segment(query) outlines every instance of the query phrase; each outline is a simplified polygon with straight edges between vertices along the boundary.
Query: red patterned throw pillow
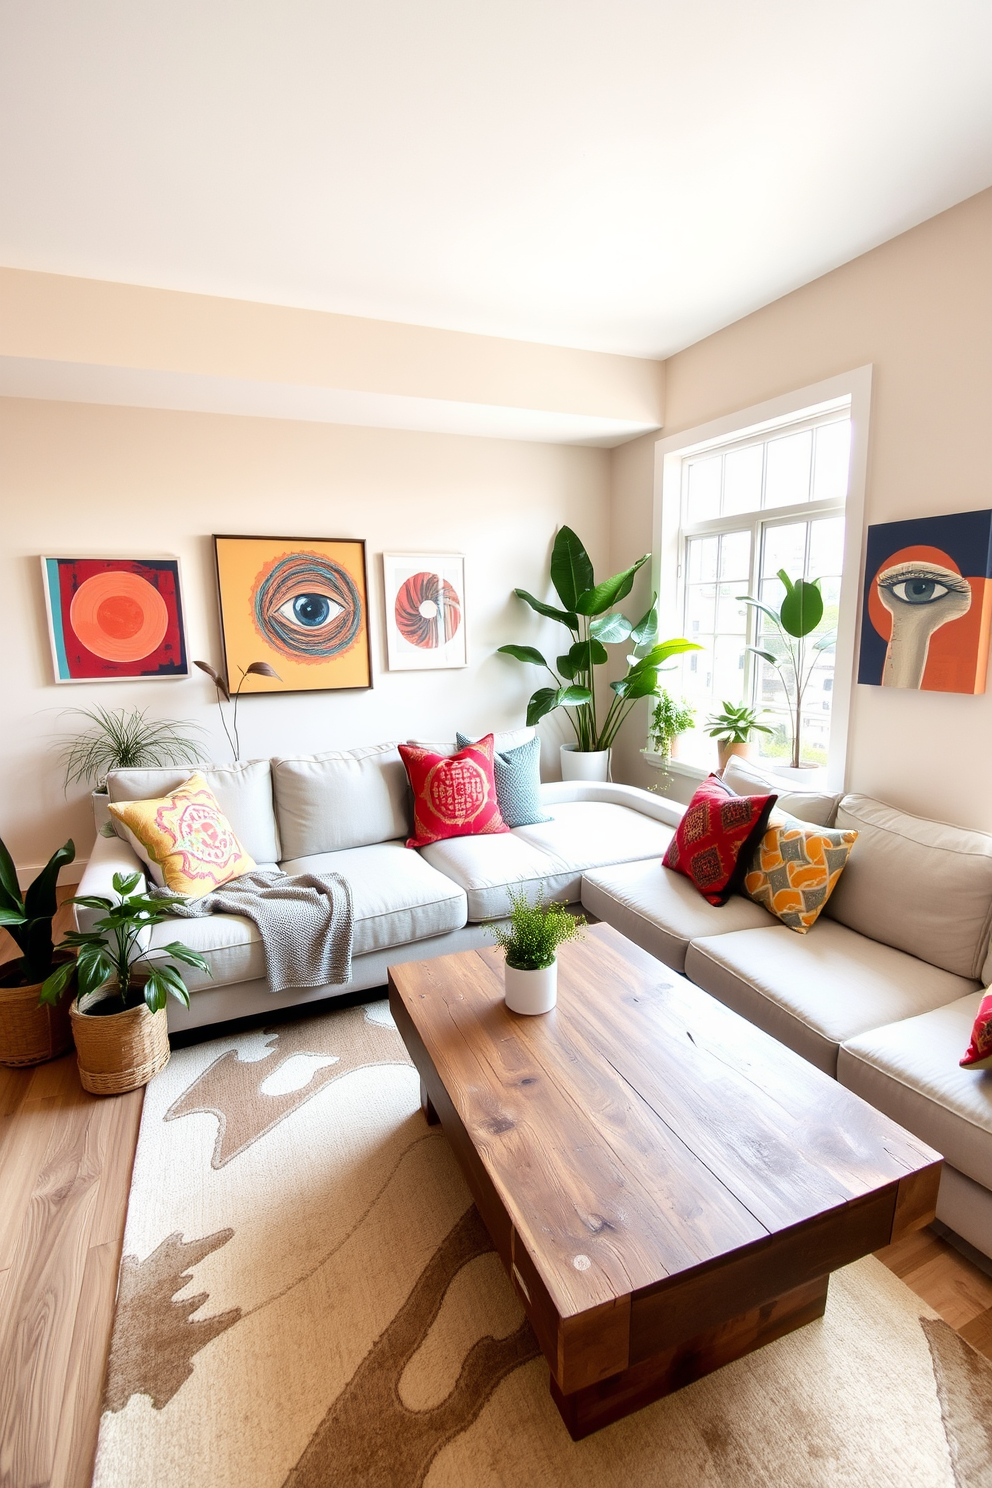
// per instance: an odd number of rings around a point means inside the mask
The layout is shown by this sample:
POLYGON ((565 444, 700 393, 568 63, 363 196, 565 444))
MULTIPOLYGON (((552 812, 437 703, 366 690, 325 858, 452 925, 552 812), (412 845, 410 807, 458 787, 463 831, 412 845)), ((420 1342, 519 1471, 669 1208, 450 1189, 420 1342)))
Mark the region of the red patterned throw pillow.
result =
POLYGON ((982 1000, 972 1032, 970 1045, 966 1054, 960 1062, 961 1067, 982 1070, 992 1070, 992 992, 987 991, 982 1000))
POLYGON ((686 875, 711 905, 722 905, 740 885, 765 831, 769 814, 777 799, 775 794, 744 796, 736 795, 712 773, 695 792, 663 859, 664 865, 686 875))
POLYGON ((418 746, 399 744, 399 748, 414 796, 414 836, 407 840, 407 847, 416 848, 451 837, 509 832, 499 809, 494 776, 494 738, 491 734, 451 756, 444 756, 418 746))

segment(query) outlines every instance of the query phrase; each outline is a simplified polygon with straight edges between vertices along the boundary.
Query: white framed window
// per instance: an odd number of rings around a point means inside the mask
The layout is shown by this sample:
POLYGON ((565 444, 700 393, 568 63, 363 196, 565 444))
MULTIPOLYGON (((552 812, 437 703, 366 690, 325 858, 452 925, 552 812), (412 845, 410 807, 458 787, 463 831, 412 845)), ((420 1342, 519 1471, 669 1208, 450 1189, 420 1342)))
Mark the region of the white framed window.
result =
POLYGON ((687 635, 704 649, 686 655, 666 679, 667 689, 696 707, 696 728, 681 739, 678 769, 701 775, 715 765, 716 745, 703 731, 707 716, 727 702, 752 706, 773 734, 756 734, 752 750, 768 768, 791 763, 792 705, 777 671, 747 648, 767 649, 772 623, 740 597, 749 594, 776 611, 785 592, 777 572, 784 569, 790 578, 820 579, 824 618, 806 644, 807 681, 802 705, 802 760, 834 789, 845 785, 847 732, 857 619, 871 371, 868 366, 656 443, 655 564, 664 635, 687 635), (812 643, 833 636, 833 644, 817 651, 812 643))

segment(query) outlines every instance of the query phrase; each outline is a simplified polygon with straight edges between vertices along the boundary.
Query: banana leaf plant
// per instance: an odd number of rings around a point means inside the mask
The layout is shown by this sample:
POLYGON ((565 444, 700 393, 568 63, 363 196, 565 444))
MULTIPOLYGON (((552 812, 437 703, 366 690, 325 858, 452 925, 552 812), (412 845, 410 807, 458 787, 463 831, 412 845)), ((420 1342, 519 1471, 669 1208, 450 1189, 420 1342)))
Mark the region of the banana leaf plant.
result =
POLYGON ((177 941, 142 951, 140 944, 145 932, 174 914, 175 906, 187 902, 180 897, 161 898, 135 892, 141 875, 115 873, 111 882, 118 901, 102 896, 78 896, 69 902, 104 912, 88 931, 67 933, 60 947, 74 951, 78 960, 55 969, 41 988, 40 1001, 55 1005, 75 971, 80 998, 108 983, 112 989, 111 1011, 119 1012, 144 1002, 153 1013, 165 1007, 170 994, 189 1007, 189 994, 178 968, 163 961, 178 960, 211 974, 203 956, 177 941))
POLYGON ((513 592, 541 616, 561 623, 572 635, 572 645, 551 665, 537 648, 510 644, 498 648, 500 653, 547 670, 554 684, 536 689, 529 702, 526 721, 531 726, 558 707, 564 707, 574 730, 579 752, 607 750, 638 699, 655 695, 659 688, 658 669, 674 655, 701 647, 683 638, 659 642, 656 595, 646 613, 635 623, 613 608, 631 592, 636 574, 651 555, 646 553, 627 569, 597 584, 585 546, 571 528, 564 526, 557 533, 552 552, 549 575, 562 607, 550 605, 519 588, 513 592), (602 720, 596 706, 595 669, 610 660, 606 646, 620 644, 631 646, 625 676, 610 683, 613 696, 602 720))
MULTIPOLYGON (((20 950, 20 985, 27 986, 43 983, 52 972, 55 953, 52 930, 52 922, 58 910, 56 888, 60 869, 74 860, 75 851, 71 838, 49 860, 22 897, 14 864, 6 846, 0 840, 0 925, 8 931, 20 950)), ((15 969, 6 968, 5 978, 17 974, 15 969)), ((70 979, 73 967, 70 962, 65 986, 70 979)))
POLYGON ((813 671, 823 652, 832 649, 835 644, 835 634, 831 632, 820 637, 807 646, 807 639, 822 622, 824 608, 819 579, 809 580, 802 578, 793 581, 783 568, 776 574, 786 591, 778 612, 751 596, 739 596, 739 601, 750 605, 770 620, 774 629, 768 639, 774 650, 753 646, 746 648, 778 671, 791 713, 792 747, 791 764, 794 769, 800 766, 802 714, 802 701, 813 671))

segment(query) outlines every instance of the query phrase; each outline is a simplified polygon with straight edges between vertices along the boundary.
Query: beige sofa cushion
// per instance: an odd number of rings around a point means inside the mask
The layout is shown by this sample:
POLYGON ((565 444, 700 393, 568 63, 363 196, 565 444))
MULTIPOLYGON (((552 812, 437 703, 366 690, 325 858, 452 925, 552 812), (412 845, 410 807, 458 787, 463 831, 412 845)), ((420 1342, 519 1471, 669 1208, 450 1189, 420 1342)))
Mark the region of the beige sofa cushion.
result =
POLYGON ((838 1080, 942 1153, 954 1167, 992 1190, 992 1072, 962 1070, 958 1064, 967 1046, 982 994, 980 990, 920 1016, 877 1028, 845 1042, 838 1055, 838 1080))
POLYGON ((777 807, 801 820, 822 826, 833 826, 840 794, 810 790, 792 790, 740 756, 732 756, 722 773, 722 780, 737 794, 745 795, 771 791, 777 794, 777 807))
MULTIPOLYGON (((351 887, 354 916, 353 956, 383 950, 459 929, 467 922, 467 907, 464 892, 430 867, 417 853, 406 849, 402 842, 391 842, 292 860, 282 865, 289 874, 341 872, 351 887)), ((172 919, 155 928, 151 936, 152 946, 178 939, 205 956, 213 974, 212 979, 194 968, 181 968, 190 991, 265 977, 265 957, 255 922, 241 916, 214 914, 202 919, 172 919)))
POLYGON ((992 916, 992 836, 911 815, 864 795, 847 795, 838 806, 836 826, 857 830, 860 836, 824 914, 865 936, 899 949, 964 978, 979 978, 987 954, 992 916))
POLYGON ((976 981, 959 977, 853 931, 822 916, 804 937, 780 925, 696 939, 686 953, 685 974, 701 987, 825 1071, 836 1074, 838 1045, 866 1031, 949 1004, 975 989, 976 981))
POLYGON ((409 833, 411 818, 407 775, 394 742, 342 751, 332 751, 313 755, 277 758, 272 761, 273 787, 284 860, 389 841, 409 833))
POLYGON ((765 909, 745 897, 733 894, 724 906, 712 906, 685 876, 663 867, 660 858, 590 870, 583 874, 581 896, 583 906, 676 971, 683 972, 688 945, 693 939, 732 931, 766 927, 775 923, 765 909))
MULTIPOLYGON (((257 864, 270 864, 278 861, 282 850, 273 806, 272 779, 269 760, 259 760, 196 768, 203 776, 242 845, 257 864)), ((186 782, 195 771, 188 767, 112 770, 108 776, 108 791, 112 802, 147 800, 166 796, 186 782)), ((140 857, 144 851, 121 824, 115 824, 119 835, 129 841, 140 857)))
POLYGON ((508 910, 508 888, 518 886, 543 896, 576 903, 580 897, 582 876, 586 870, 607 864, 662 856, 672 836, 672 828, 627 807, 596 801, 555 803, 552 821, 516 828, 504 834, 446 839, 419 850, 429 863, 466 889, 470 921, 502 917, 508 910))

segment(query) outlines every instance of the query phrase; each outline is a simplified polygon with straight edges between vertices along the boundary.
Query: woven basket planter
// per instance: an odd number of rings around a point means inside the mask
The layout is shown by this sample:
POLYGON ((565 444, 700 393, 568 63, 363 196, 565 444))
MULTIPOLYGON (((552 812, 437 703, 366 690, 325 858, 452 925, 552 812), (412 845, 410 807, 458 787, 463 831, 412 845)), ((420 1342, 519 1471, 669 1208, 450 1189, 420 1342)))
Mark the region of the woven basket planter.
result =
POLYGON ((109 996, 107 988, 100 988, 75 1001, 70 1011, 73 1038, 76 1046, 81 1084, 86 1091, 99 1095, 113 1095, 142 1087, 168 1063, 170 1055, 166 1009, 152 1013, 144 1003, 117 1013, 102 1015, 92 1014, 89 1010, 109 996))
POLYGON ((6 964, 0 971, 0 1066, 25 1067, 41 1063, 59 1056, 69 1049, 72 1043, 68 996, 63 997, 57 1007, 39 1006, 38 1001, 41 984, 11 985, 5 984, 19 975, 20 961, 6 964))

